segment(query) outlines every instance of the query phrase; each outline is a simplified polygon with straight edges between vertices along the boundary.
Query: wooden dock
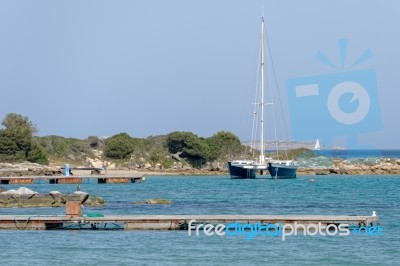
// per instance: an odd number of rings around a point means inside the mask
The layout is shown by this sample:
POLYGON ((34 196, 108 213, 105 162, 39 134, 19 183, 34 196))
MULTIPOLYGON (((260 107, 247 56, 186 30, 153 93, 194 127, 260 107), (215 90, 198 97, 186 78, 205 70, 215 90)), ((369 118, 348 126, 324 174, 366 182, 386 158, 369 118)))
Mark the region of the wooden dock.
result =
POLYGON ((86 181, 88 184, 91 180, 95 180, 98 183, 134 183, 138 182, 145 181, 145 176, 121 175, 74 175, 70 176, 18 176, 0 177, 0 185, 11 184, 30 184, 39 182, 39 183, 62 184, 80 184, 86 181))
POLYGON ((347 224, 350 226, 371 226, 376 224, 379 220, 379 216, 333 216, 311 215, 138 215, 114 216, 90 215, 81 217, 57 216, 22 215, 0 215, 0 230, 15 230, 19 229, 24 230, 61 230, 66 229, 79 230, 86 229, 109 230, 113 229, 130 230, 187 230, 190 221, 195 220, 197 224, 228 224, 237 222, 243 224, 256 224, 260 222, 263 224, 294 224, 295 222, 305 224, 316 224, 320 223, 326 226, 332 224, 347 224))

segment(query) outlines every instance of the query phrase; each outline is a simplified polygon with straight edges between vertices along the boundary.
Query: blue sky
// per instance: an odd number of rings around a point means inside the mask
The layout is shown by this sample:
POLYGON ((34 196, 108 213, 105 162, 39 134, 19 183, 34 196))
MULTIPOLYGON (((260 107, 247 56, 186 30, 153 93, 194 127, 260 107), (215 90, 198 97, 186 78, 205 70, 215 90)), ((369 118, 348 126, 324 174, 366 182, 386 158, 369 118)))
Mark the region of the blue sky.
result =
MULTIPOLYGON (((176 130, 193 132, 206 138, 221 130, 231 131, 244 140, 250 139, 249 122, 251 115, 252 92, 255 81, 260 20, 263 6, 270 46, 287 127, 292 138, 297 134, 290 119, 292 112, 299 112, 288 98, 287 81, 295 78, 328 75, 349 71, 348 64, 341 68, 338 40, 348 39, 346 63, 354 62, 365 50, 370 49, 374 55, 351 71, 370 69, 375 71, 379 112, 380 116, 371 122, 381 124, 376 127, 370 125, 352 132, 351 142, 381 148, 400 148, 398 123, 400 87, 398 71, 400 67, 400 37, 398 33, 400 2, 395 0, 379 1, 366 0, 288 1, 180 1, 174 0, 122 1, 0 1, 0 118, 11 112, 27 115, 39 128, 38 135, 55 135, 84 138, 90 135, 105 136, 126 132, 135 137, 165 134, 176 130), (319 50, 340 67, 335 70, 314 58, 319 50)), ((325 137, 323 130, 320 137, 327 142, 346 142, 346 133, 325 137)), ((326 120, 322 117, 314 117, 316 125, 326 120)), ((310 131, 320 130, 317 126, 310 131)))

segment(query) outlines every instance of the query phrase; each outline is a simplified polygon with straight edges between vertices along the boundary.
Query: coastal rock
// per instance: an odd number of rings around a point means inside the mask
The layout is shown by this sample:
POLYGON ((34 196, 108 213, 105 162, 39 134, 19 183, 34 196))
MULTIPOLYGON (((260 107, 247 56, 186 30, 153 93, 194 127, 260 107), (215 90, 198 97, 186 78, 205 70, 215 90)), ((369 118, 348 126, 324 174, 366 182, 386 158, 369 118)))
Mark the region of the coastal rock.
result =
POLYGON ((337 174, 360 175, 381 175, 400 174, 400 159, 370 157, 372 158, 351 158, 346 160, 340 159, 332 159, 332 167, 321 166, 320 164, 315 165, 310 163, 310 161, 304 162, 301 165, 298 170, 299 174, 307 175, 320 174, 337 174))
POLYGON ((14 205, 16 201, 15 199, 12 195, 6 194, 0 194, 0 207, 6 208, 13 207, 18 207, 14 205))
POLYGON ((62 201, 66 201, 64 202, 71 201, 80 201, 82 205, 89 197, 89 194, 85 192, 81 191, 75 191, 75 192, 69 195, 66 195, 62 197, 62 201))
POLYGON ((149 163, 147 162, 143 164, 142 163, 141 168, 148 169, 152 169, 152 165, 149 163))
POLYGON ((0 163, 0 176, 4 177, 11 176, 45 176, 62 175, 62 170, 58 167, 53 167, 42 165, 35 163, 25 162, 23 163, 18 163, 14 164, 6 163, 0 163))
POLYGON ((82 204, 86 206, 97 207, 103 206, 105 202, 104 203, 104 199, 100 197, 91 196, 82 204))
POLYGON ((40 194, 36 194, 29 198, 25 198, 21 197, 22 198, 17 199, 18 207, 50 207, 53 205, 54 201, 53 197, 52 197, 49 195, 40 194))
POLYGON ((92 206, 96 207, 104 205, 104 199, 97 197, 91 197, 88 193, 81 191, 77 191, 69 195, 62 194, 61 192, 56 191, 52 191, 47 195, 41 194, 30 190, 22 187, 17 190, 10 190, 0 193, 0 208, 21 207, 19 208, 32 207, 64 207, 67 201, 79 201, 83 204, 87 206, 92 206))
POLYGON ((47 195, 40 194, 28 195, 19 195, 15 193, 1 193, 0 198, 0 207, 2 208, 19 207, 51 207, 53 202, 53 198, 51 196, 47 195))
POLYGON ((3 194, 12 195, 16 197, 30 197, 36 194, 38 192, 35 192, 25 187, 21 187, 16 190, 12 189, 2 192, 0 193, 3 194))
POLYGON ((66 195, 63 195, 61 192, 57 191, 52 191, 48 193, 53 199, 54 203, 53 201, 52 207, 63 207, 66 202, 66 198, 65 200, 66 195))
POLYGON ((171 201, 164 199, 147 199, 149 200, 134 202, 133 204, 143 205, 146 204, 172 204, 172 201, 171 201))
POLYGON ((102 158, 103 152, 102 150, 92 149, 92 151, 95 156, 100 158, 101 156, 102 158))
POLYGON ((50 190, 49 195, 54 196, 62 195, 62 193, 58 191, 51 191, 50 190))
POLYGON ((327 175, 331 174, 330 169, 317 169, 315 172, 316 175, 327 175))
MULTIPOLYGON (((102 168, 103 166, 103 160, 99 158, 92 159, 92 158, 87 157, 86 160, 92 167, 98 168, 102 168)), ((107 169, 112 170, 116 169, 116 165, 115 164, 108 161, 106 161, 107 163, 107 169)))

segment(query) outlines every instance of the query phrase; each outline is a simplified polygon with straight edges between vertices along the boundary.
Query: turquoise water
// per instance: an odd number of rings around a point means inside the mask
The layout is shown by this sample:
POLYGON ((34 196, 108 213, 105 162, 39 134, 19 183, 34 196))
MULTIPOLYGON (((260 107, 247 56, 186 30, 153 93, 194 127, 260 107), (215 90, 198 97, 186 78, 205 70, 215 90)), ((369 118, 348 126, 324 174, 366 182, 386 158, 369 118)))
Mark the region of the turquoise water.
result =
POLYGON ((371 150, 372 149, 350 150, 335 150, 324 149, 320 150, 313 150, 313 154, 314 153, 319 156, 324 156, 332 158, 340 158, 344 159, 355 158, 362 158, 367 159, 375 157, 382 158, 380 157, 387 158, 400 158, 400 150, 379 150, 375 149, 371 150))
POLYGON ((365 149, 361 150, 315 150, 311 151, 317 156, 313 157, 308 157, 298 158, 299 165, 302 167, 311 168, 327 168, 334 167, 333 160, 339 158, 346 161, 351 164, 357 164, 374 165, 378 164, 382 162, 382 158, 386 158, 395 159, 400 158, 400 150, 372 150, 365 149))
MULTIPOLYGON (((252 264, 305 264, 310 265, 333 264, 349 264, 354 265, 385 264, 398 265, 399 260, 400 180, 399 176, 335 176, 314 177, 316 183, 310 183, 306 176, 291 180, 258 179, 254 180, 232 180, 227 177, 216 176, 198 177, 183 176, 175 177, 148 177, 145 183, 137 184, 81 184, 81 190, 104 197, 107 203, 103 208, 84 208, 86 213, 121 214, 271 214, 370 215, 375 210, 380 217, 380 226, 384 228, 382 236, 313 237, 309 236, 293 236, 284 241, 275 237, 257 237, 249 241, 242 236, 233 237, 205 236, 188 236, 187 231, 0 231, 1 261, 3 265, 45 265, 49 264, 68 265, 79 263, 86 265, 128 265, 139 264, 158 265, 195 264, 199 265, 252 264), (164 198, 172 201, 173 205, 135 205, 131 203, 149 198, 164 198)), ((64 208, 0 209, 0 214, 64 214, 64 208)), ((33 184, 26 187, 45 194, 52 190, 58 190, 64 193, 74 192, 76 185, 33 184)), ((5 189, 19 188, 13 185, 3 185, 5 189)))

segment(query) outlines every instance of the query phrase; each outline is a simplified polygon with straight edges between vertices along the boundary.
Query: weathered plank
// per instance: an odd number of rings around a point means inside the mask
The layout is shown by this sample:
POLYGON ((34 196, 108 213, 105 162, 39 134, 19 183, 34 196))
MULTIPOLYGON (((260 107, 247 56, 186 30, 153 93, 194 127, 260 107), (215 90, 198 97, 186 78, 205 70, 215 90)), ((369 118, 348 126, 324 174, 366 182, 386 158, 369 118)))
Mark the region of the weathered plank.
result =
POLYGON ((26 178, 22 177, 22 178, 9 179, 9 180, 8 184, 32 184, 33 182, 33 178, 26 178))

